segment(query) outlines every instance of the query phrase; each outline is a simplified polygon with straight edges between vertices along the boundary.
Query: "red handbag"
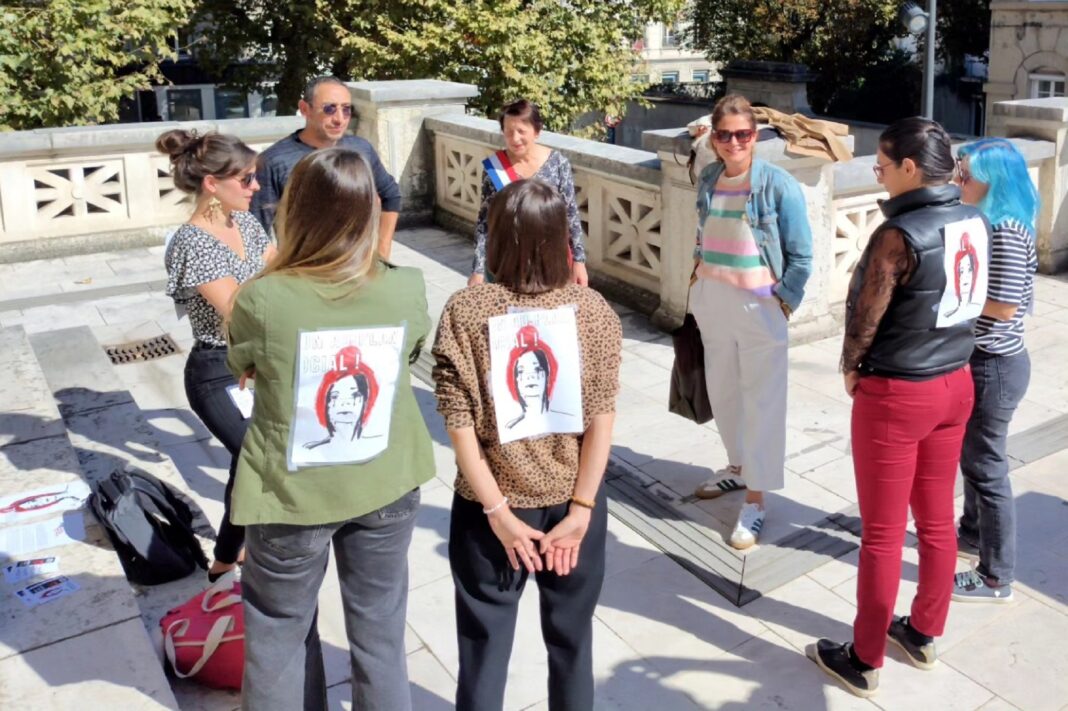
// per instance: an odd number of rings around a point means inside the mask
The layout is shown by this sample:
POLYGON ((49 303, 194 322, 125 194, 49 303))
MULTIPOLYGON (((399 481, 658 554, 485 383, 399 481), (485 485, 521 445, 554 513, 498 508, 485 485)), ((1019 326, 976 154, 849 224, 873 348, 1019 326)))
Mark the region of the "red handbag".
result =
POLYGON ((211 586, 182 605, 169 611, 160 622, 163 634, 166 657, 178 678, 191 678, 200 683, 213 688, 240 690, 244 663, 244 622, 240 583, 236 581, 233 574, 225 574, 211 586))

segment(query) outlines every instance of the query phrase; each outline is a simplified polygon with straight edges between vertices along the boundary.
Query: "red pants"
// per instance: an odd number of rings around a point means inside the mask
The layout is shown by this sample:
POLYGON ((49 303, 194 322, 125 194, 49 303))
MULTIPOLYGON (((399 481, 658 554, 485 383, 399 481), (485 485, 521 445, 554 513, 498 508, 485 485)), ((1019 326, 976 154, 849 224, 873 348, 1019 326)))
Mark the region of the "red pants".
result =
POLYGON ((888 629, 891 622, 900 582, 902 556, 909 506, 914 516, 919 542, 919 586, 911 608, 911 624, 917 631, 930 636, 942 635, 948 612, 956 563, 956 538, 953 503, 955 480, 965 427, 973 407, 973 383, 968 367, 922 382, 876 377, 862 377, 855 393, 852 414, 852 449, 862 528, 854 638, 856 655, 869 666, 882 667, 888 629))

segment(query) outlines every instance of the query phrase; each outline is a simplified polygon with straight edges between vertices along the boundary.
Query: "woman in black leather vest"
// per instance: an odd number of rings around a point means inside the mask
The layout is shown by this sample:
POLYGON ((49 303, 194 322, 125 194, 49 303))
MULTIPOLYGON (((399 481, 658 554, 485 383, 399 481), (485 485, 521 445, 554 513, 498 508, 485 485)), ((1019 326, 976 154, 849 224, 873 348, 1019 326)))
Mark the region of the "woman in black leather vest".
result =
POLYGON ((954 169, 949 137, 939 123, 914 117, 894 123, 881 136, 874 172, 891 197, 880 206, 887 219, 875 232, 861 258, 850 286, 841 365, 846 389, 853 399, 851 434, 856 484, 863 528, 853 643, 840 644, 822 638, 807 651, 817 664, 859 697, 874 694, 888 639, 901 649, 905 660, 922 669, 931 669, 936 659, 934 638, 942 634, 948 612, 957 553, 953 503, 955 478, 965 427, 973 406, 973 386, 968 363, 974 344, 973 327, 985 301, 990 239, 990 225, 977 209, 961 204, 959 187, 950 184, 954 169), (919 586, 908 616, 894 617, 908 513, 911 506, 919 541, 919 586))

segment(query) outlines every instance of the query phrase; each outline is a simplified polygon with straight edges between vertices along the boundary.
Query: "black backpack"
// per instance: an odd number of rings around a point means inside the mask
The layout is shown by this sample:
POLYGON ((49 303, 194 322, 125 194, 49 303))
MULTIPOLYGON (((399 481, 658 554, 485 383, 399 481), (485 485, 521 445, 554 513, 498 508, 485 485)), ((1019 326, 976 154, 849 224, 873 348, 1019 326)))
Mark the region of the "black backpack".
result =
POLYGON ((182 578, 192 573, 197 566, 207 570, 208 563, 193 528, 194 512, 172 488, 147 473, 136 471, 116 471, 97 485, 89 499, 89 505, 93 513, 104 527, 122 563, 128 579, 132 582, 147 585, 160 584, 182 578))

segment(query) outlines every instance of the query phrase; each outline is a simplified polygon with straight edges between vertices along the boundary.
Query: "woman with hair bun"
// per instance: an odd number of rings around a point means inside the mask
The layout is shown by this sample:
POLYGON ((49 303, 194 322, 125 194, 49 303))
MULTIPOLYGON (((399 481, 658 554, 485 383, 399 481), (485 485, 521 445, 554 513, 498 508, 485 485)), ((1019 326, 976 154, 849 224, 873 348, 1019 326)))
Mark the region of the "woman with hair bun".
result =
POLYGON ((239 384, 226 368, 227 342, 223 324, 228 319, 237 287, 261 271, 275 250, 259 222, 248 211, 251 199, 259 188, 256 178, 256 153, 235 136, 213 132, 201 135, 175 128, 162 134, 156 141, 157 150, 169 156, 174 186, 194 197, 194 207, 189 220, 175 231, 164 254, 167 277, 166 293, 187 310, 195 342, 186 363, 184 376, 186 395, 192 410, 232 456, 224 496, 224 508, 208 578, 213 581, 236 565, 242 554, 244 530, 230 522, 231 499, 237 458, 248 424, 229 392, 239 384))
POLYGON ((935 638, 943 633, 951 599, 957 547, 954 529, 954 486, 964 431, 975 401, 969 364, 975 342, 973 330, 986 295, 990 226, 980 211, 961 202, 961 189, 950 183, 954 170, 949 136, 937 122, 918 117, 899 120, 881 133, 874 171, 890 197, 880 204, 886 220, 875 230, 858 263, 849 288, 841 363, 845 390, 852 399, 851 441, 862 530, 857 586, 857 607, 852 642, 839 643, 822 638, 806 650, 809 657, 856 696, 869 697, 876 692, 888 640, 899 648, 906 662, 926 671, 936 664, 935 638), (907 616, 894 616, 900 581, 902 553, 910 508, 915 521, 919 554, 918 587, 907 616))

